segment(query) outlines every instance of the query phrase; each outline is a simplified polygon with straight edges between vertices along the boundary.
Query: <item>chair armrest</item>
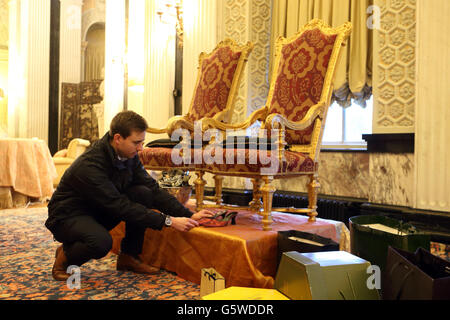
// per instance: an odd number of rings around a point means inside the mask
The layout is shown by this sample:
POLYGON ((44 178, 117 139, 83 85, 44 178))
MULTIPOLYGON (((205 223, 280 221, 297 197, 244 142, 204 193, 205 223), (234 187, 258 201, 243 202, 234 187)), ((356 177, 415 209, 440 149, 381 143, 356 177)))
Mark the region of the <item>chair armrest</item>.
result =
POLYGON ((264 121, 267 115, 268 110, 266 106, 253 112, 247 120, 241 123, 237 124, 231 124, 220 122, 213 118, 202 118, 202 130, 204 131, 210 128, 218 129, 224 131, 228 129, 237 130, 247 129, 249 127, 257 120, 264 121))
POLYGON ((59 158, 63 157, 66 157, 67 155, 68 149, 64 149, 57 151, 54 155, 53 157, 61 157, 59 158))
MULTIPOLYGON (((79 138, 75 138, 73 139, 72 139, 70 143, 69 144, 69 145, 73 144, 78 145, 85 147, 89 147, 90 146, 90 142, 88 140, 79 138)), ((69 146, 68 149, 70 149, 69 146)))
POLYGON ((176 129, 183 128, 181 129, 186 129, 191 132, 195 131, 194 130, 194 123, 185 116, 187 115, 182 115, 184 116, 177 116, 171 117, 168 121, 167 130, 167 132, 170 136, 176 129))
POLYGON ((172 134, 173 131, 179 128, 183 128, 189 130, 189 131, 193 131, 194 127, 193 123, 187 119, 185 115, 177 115, 179 116, 174 116, 169 119, 166 128, 155 128, 149 127, 146 131, 153 134, 160 134, 167 133, 168 135, 172 134))
POLYGON ((265 127, 269 130, 273 128, 276 128, 275 124, 278 123, 278 127, 280 126, 285 129, 298 130, 303 130, 307 128, 314 122, 317 117, 323 118, 323 114, 324 110, 325 102, 322 101, 317 104, 311 107, 303 119, 297 122, 294 122, 287 119, 282 115, 278 114, 272 114, 268 116, 265 122, 265 127))
POLYGON ((57 165, 69 165, 74 162, 75 159, 66 157, 53 157, 54 164, 57 165))
POLYGON ((90 142, 87 140, 79 138, 75 138, 70 141, 70 142, 67 149, 68 149, 66 157, 74 159, 81 155, 90 145, 90 142))
POLYGON ((146 130, 146 132, 154 134, 160 134, 165 133, 167 132, 167 128, 162 128, 160 129, 149 127, 146 130))

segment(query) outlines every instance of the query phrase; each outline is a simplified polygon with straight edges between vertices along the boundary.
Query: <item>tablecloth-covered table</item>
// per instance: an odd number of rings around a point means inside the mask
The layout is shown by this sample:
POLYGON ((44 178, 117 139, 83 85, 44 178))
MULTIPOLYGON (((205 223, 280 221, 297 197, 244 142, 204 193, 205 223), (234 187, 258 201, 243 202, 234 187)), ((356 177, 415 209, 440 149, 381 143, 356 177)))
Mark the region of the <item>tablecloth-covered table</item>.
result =
MULTIPOLYGON (((332 239, 340 244, 340 250, 350 251, 350 234, 344 223, 335 221, 320 219, 313 223, 307 221, 309 217, 284 213, 272 212, 272 231, 262 231, 261 216, 250 211, 240 211, 236 219, 236 225, 216 228, 197 227, 187 232, 180 232, 171 228, 164 228, 160 231, 147 229, 141 257, 146 263, 175 273, 184 279, 200 284, 201 268, 214 267, 225 279, 226 287, 235 286, 262 288, 272 288, 276 274, 277 262, 277 232, 285 230, 298 230, 315 234, 332 239)), ((122 223, 110 232, 113 238, 113 252, 118 253, 125 230, 125 225, 122 223)))
POLYGON ((6 138, 0 140, 0 208, 8 208, 26 203, 29 198, 43 200, 51 197, 54 190, 53 185, 53 180, 56 176, 56 169, 46 142, 40 139, 6 138))

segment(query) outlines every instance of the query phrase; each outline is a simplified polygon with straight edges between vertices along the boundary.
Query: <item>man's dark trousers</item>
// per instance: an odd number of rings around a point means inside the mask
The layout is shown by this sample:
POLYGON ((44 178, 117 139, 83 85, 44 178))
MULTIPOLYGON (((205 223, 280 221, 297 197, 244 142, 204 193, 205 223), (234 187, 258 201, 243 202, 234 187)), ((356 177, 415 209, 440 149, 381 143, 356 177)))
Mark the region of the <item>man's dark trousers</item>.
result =
MULTIPOLYGON (((122 221, 110 217, 107 212, 94 215, 89 214, 72 217, 63 220, 57 223, 51 230, 56 240, 62 243, 68 261, 68 265, 73 265, 80 266, 92 259, 99 259, 107 255, 112 247, 112 236, 108 233, 122 221)), ((125 236, 122 240, 121 245, 121 252, 135 257, 141 253, 146 228, 129 222, 127 222, 125 236)), ((133 186, 127 190, 126 194, 130 200, 144 205, 148 208, 153 208, 152 194, 148 188, 144 186, 133 186)), ((148 214, 157 214, 149 212, 148 214)))

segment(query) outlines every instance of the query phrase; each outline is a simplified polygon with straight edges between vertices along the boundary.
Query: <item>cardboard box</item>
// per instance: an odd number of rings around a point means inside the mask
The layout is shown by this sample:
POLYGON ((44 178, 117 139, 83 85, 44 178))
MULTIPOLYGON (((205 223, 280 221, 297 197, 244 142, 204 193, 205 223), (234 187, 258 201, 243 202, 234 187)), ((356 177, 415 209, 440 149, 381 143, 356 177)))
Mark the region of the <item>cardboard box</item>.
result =
POLYGON ((370 289, 367 284, 369 276, 368 269, 371 264, 367 261, 344 251, 332 251, 328 252, 316 252, 310 253, 288 252, 283 254, 275 281, 275 288, 292 300, 380 300, 379 291, 375 288, 370 289))

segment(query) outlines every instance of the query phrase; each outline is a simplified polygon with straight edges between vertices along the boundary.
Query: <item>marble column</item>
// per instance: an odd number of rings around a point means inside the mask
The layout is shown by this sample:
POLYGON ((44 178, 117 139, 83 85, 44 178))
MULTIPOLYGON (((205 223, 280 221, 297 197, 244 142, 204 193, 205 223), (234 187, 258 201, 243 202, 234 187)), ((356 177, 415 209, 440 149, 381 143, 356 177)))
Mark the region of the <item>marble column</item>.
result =
POLYGON ((9 63, 8 86, 9 91, 8 110, 8 136, 13 137, 19 137, 26 138, 37 137, 48 142, 48 130, 49 76, 50 36, 50 1, 30 0, 10 0, 9 5, 9 63))
POLYGON ((146 0, 129 0, 128 37, 127 59, 128 67, 128 110, 132 110, 143 116, 144 74, 145 76, 145 34, 146 0))
POLYGON ((82 46, 81 45, 81 30, 82 0, 60 0, 60 33, 59 74, 59 113, 61 116, 61 103, 62 83, 79 83, 81 79, 82 46))
POLYGON ((124 77, 125 67, 124 69, 125 57, 125 0, 106 0, 105 7, 105 72, 104 91, 105 89, 104 103, 105 107, 104 112, 104 129, 108 128, 113 117, 119 112, 123 110, 124 104, 124 77))
POLYGON ((198 72, 198 58, 201 52, 211 52, 221 39, 217 39, 217 0, 194 0, 187 3, 185 1, 183 19, 184 19, 183 74, 183 94, 182 98, 183 114, 188 112, 191 102, 198 72))
POLYGON ((81 80, 81 24, 82 0, 60 0, 60 57, 59 78, 60 82, 79 83, 81 80))
POLYGON ((417 57, 417 90, 415 152, 416 170, 415 193, 415 204, 416 208, 450 212, 450 153, 448 145, 448 140, 450 136, 450 113, 448 105, 450 98, 449 88, 450 84, 450 67, 448 62, 450 58, 450 50, 448 44, 448 36, 450 32, 450 2, 446 0, 436 0, 432 1, 418 0, 418 9, 417 27, 419 39, 417 57))
MULTIPOLYGON (((174 101, 172 93, 174 88, 175 68, 175 25, 169 23, 164 19, 160 19, 157 13, 157 3, 154 1, 146 1, 145 34, 145 41, 144 64, 145 68, 144 77, 143 114, 150 126, 156 128, 162 128, 166 127, 168 119, 174 115, 174 101)), ((167 138, 167 134, 157 135, 147 134, 147 141, 153 140, 159 138, 167 138)))

